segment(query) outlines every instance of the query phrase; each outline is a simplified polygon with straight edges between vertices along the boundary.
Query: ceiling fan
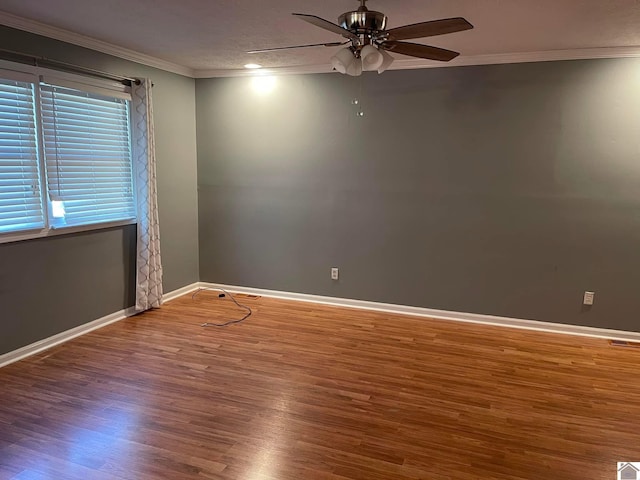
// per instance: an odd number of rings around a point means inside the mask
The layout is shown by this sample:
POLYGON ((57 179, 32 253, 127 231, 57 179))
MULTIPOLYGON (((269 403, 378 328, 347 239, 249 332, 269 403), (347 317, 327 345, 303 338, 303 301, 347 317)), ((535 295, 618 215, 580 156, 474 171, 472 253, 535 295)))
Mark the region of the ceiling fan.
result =
POLYGON ((349 44, 351 45, 341 50, 331 59, 332 67, 341 73, 356 76, 360 75, 363 71, 377 71, 381 73, 389 68, 394 59, 386 52, 392 52, 414 57, 446 62, 458 56, 458 52, 431 46, 403 41, 406 40, 441 35, 472 29, 473 25, 463 18, 459 17, 423 22, 390 29, 386 29, 387 16, 380 12, 369 10, 366 6, 367 0, 359 0, 360 6, 357 10, 343 13, 336 24, 314 15, 294 13, 293 15, 311 24, 340 35, 348 40, 341 42, 334 42, 291 46, 254 50, 246 53, 258 53, 310 47, 335 47, 349 44))

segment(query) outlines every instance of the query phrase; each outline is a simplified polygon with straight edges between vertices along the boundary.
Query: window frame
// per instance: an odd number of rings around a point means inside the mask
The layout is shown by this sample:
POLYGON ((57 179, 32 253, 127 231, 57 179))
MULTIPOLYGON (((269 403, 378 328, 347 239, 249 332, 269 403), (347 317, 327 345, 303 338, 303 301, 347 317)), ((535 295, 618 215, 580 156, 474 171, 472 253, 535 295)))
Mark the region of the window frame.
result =
MULTIPOLYGON (((26 65, 0 60, 0 77, 10 79, 21 79, 34 84, 34 99, 35 103, 37 156, 40 179, 40 190, 44 228, 39 228, 12 232, 0 233, 0 244, 92 231, 137 224, 138 220, 136 216, 130 219, 71 226, 53 226, 50 220, 49 189, 44 152, 44 132, 42 128, 40 83, 51 83, 84 91, 112 95, 116 97, 131 99, 130 88, 118 83, 59 71, 26 65)), ((134 207, 136 203, 136 169, 133 159, 133 152, 131 152, 131 166, 134 207)), ((133 110, 129 103, 129 142, 133 150, 133 121, 131 117, 133 110)))
POLYGON ((43 226, 25 229, 21 229, 0 233, 0 239, 5 236, 19 236, 25 234, 30 234, 33 232, 40 232, 46 229, 47 223, 45 216, 47 212, 44 205, 46 188, 43 184, 42 165, 40 151, 40 136, 38 130, 38 108, 39 94, 37 86, 38 82, 38 78, 35 74, 30 73, 0 69, 0 77, 5 80, 33 84, 33 99, 34 103, 33 108, 34 119, 35 149, 35 155, 40 197, 40 210, 43 226))

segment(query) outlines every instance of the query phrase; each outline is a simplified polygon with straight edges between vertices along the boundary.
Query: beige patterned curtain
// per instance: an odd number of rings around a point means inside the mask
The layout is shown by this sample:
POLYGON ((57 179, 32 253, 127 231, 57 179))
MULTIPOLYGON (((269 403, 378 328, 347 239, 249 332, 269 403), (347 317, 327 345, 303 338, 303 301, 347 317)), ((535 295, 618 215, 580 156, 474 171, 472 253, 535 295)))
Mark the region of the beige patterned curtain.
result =
POLYGON ((142 311, 161 306, 163 293, 162 284, 162 267, 161 263, 156 180, 156 164, 154 134, 152 100, 151 96, 152 84, 149 79, 142 79, 139 84, 132 85, 132 110, 133 160, 136 179, 137 207, 137 264, 136 287, 136 311, 142 311))

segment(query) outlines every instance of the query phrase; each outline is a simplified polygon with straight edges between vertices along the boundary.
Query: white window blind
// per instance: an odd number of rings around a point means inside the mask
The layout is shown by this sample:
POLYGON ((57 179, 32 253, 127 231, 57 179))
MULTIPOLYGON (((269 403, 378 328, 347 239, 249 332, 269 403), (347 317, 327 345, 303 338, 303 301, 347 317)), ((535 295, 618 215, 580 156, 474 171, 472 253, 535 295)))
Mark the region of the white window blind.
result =
POLYGON ((0 79, 0 233, 43 228, 42 198, 40 189, 35 112, 34 83, 0 79))
POLYGON ((51 205, 50 212, 50 224, 55 227, 80 225, 107 222, 135 218, 135 211, 129 127, 129 102, 124 99, 57 86, 41 84, 40 89, 44 152, 51 205))

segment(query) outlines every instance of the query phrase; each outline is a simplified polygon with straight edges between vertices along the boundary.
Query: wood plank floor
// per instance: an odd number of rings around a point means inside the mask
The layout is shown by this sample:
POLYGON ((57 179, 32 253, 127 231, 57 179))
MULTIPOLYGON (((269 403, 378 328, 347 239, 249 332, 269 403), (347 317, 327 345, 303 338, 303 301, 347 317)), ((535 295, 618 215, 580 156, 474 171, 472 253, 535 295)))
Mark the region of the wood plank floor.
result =
POLYGON ((200 323, 241 317, 243 312, 214 293, 204 292, 193 300, 189 295, 168 303, 161 309, 119 322, 0 370, 0 479, 112 480, 117 479, 322 479, 327 480, 366 479, 510 479, 615 480, 617 461, 640 461, 640 349, 615 347, 602 340, 416 318, 262 298, 238 298, 253 308, 255 314, 242 324, 224 328, 201 328, 200 323))

